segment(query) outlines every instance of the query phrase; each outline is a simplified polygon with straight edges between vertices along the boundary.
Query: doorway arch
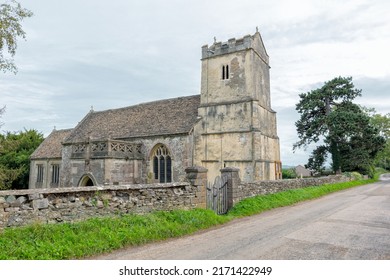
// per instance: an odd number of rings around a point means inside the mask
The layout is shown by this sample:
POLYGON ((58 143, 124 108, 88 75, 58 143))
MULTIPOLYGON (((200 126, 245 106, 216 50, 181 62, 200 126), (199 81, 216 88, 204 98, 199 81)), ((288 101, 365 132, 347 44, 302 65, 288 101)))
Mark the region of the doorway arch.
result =
POLYGON ((78 186, 82 187, 95 186, 97 185, 96 182, 97 181, 93 178, 92 174, 86 174, 82 176, 78 184, 78 186))

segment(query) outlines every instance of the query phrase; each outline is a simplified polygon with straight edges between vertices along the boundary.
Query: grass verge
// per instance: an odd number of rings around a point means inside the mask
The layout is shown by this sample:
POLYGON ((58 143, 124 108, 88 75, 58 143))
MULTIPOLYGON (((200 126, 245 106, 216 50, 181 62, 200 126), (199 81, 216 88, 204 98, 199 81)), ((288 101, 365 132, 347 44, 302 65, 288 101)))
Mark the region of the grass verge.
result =
POLYGON ((44 260, 51 259, 76 259, 109 251, 130 245, 139 245, 147 243, 185 235, 226 222, 229 218, 225 216, 217 216, 210 210, 196 209, 189 211, 178 210, 167 212, 155 212, 150 214, 140 215, 132 214, 115 217, 99 218, 94 218, 81 222, 46 225, 42 224, 17 228, 7 228, 0 235, 0 259, 21 259, 25 260, 34 259, 44 260))
POLYGON ((274 194, 254 197, 243 200, 232 208, 227 215, 218 216, 210 210, 202 209, 196 209, 188 211, 178 210, 167 212, 158 212, 142 215, 131 214, 107 218, 95 218, 80 222, 48 225, 40 224, 17 228, 7 228, 0 232, 0 259, 21 259, 25 260, 32 259, 40 260, 47 259, 77 259, 110 251, 131 245, 138 245, 193 233, 199 230, 225 223, 235 218, 257 214, 275 208, 290 205, 305 200, 314 199, 329 193, 377 181, 376 178, 371 180, 363 180, 291 190, 274 194))
POLYGON ((264 195, 248 198, 241 201, 237 204, 229 211, 228 215, 234 217, 242 217, 257 214, 270 209, 291 205, 301 201, 309 200, 318 198, 327 194, 361 185, 372 183, 377 181, 377 177, 376 179, 363 180, 359 180, 341 183, 295 189, 268 195, 264 195))

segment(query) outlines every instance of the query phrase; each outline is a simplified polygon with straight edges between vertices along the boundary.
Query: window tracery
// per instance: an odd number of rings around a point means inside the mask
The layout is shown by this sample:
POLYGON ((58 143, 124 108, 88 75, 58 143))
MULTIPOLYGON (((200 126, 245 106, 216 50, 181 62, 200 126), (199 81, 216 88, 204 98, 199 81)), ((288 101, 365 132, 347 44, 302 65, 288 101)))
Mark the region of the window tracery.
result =
POLYGON ((161 183, 165 183, 172 182, 172 160, 170 152, 166 146, 161 144, 159 144, 159 145, 155 147, 151 159, 153 167, 153 173, 154 179, 161 183))

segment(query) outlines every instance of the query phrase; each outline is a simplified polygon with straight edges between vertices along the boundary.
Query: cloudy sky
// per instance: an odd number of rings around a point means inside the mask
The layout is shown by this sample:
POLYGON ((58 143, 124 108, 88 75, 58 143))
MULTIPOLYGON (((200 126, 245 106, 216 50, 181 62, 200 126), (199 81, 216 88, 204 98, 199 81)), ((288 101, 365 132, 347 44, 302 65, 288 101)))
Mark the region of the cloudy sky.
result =
POLYGON ((390 113, 390 21, 388 17, 390 10, 390 0, 345 0, 341 1, 311 0, 298 1, 260 0, 192 0, 188 1, 170 0, 159 1, 147 0, 113 0, 109 1, 95 0, 20 0, 21 5, 34 12, 34 16, 24 21, 23 25, 27 35, 27 41, 20 41, 15 59, 19 71, 17 75, 0 73, 0 107, 6 104, 6 111, 2 118, 2 131, 16 131, 33 128, 47 135, 55 128, 61 129, 74 127, 93 106, 94 110, 102 110, 127 106, 153 100, 200 94, 200 68, 201 46, 213 43, 214 36, 220 41, 255 33, 257 25, 263 38, 271 63, 271 88, 272 106, 277 113, 282 160, 285 165, 306 164, 309 151, 300 150, 293 153, 292 146, 297 139, 294 123, 299 117, 295 110, 299 93, 314 89, 336 76, 352 76, 355 86, 363 90, 363 96, 355 101, 360 104, 375 108, 380 113, 390 113))

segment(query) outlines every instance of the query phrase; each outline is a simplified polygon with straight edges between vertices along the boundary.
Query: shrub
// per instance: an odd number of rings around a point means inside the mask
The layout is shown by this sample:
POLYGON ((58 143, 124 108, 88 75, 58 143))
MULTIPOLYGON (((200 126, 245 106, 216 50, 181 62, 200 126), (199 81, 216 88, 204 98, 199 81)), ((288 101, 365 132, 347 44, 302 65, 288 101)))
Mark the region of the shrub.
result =
POLYGON ((285 179, 293 179, 297 178, 297 175, 294 169, 292 168, 288 169, 282 169, 282 178, 285 179))
POLYGON ((353 180, 361 180, 363 179, 363 175, 357 172, 347 172, 345 173, 344 174, 344 175, 352 179, 353 180))

